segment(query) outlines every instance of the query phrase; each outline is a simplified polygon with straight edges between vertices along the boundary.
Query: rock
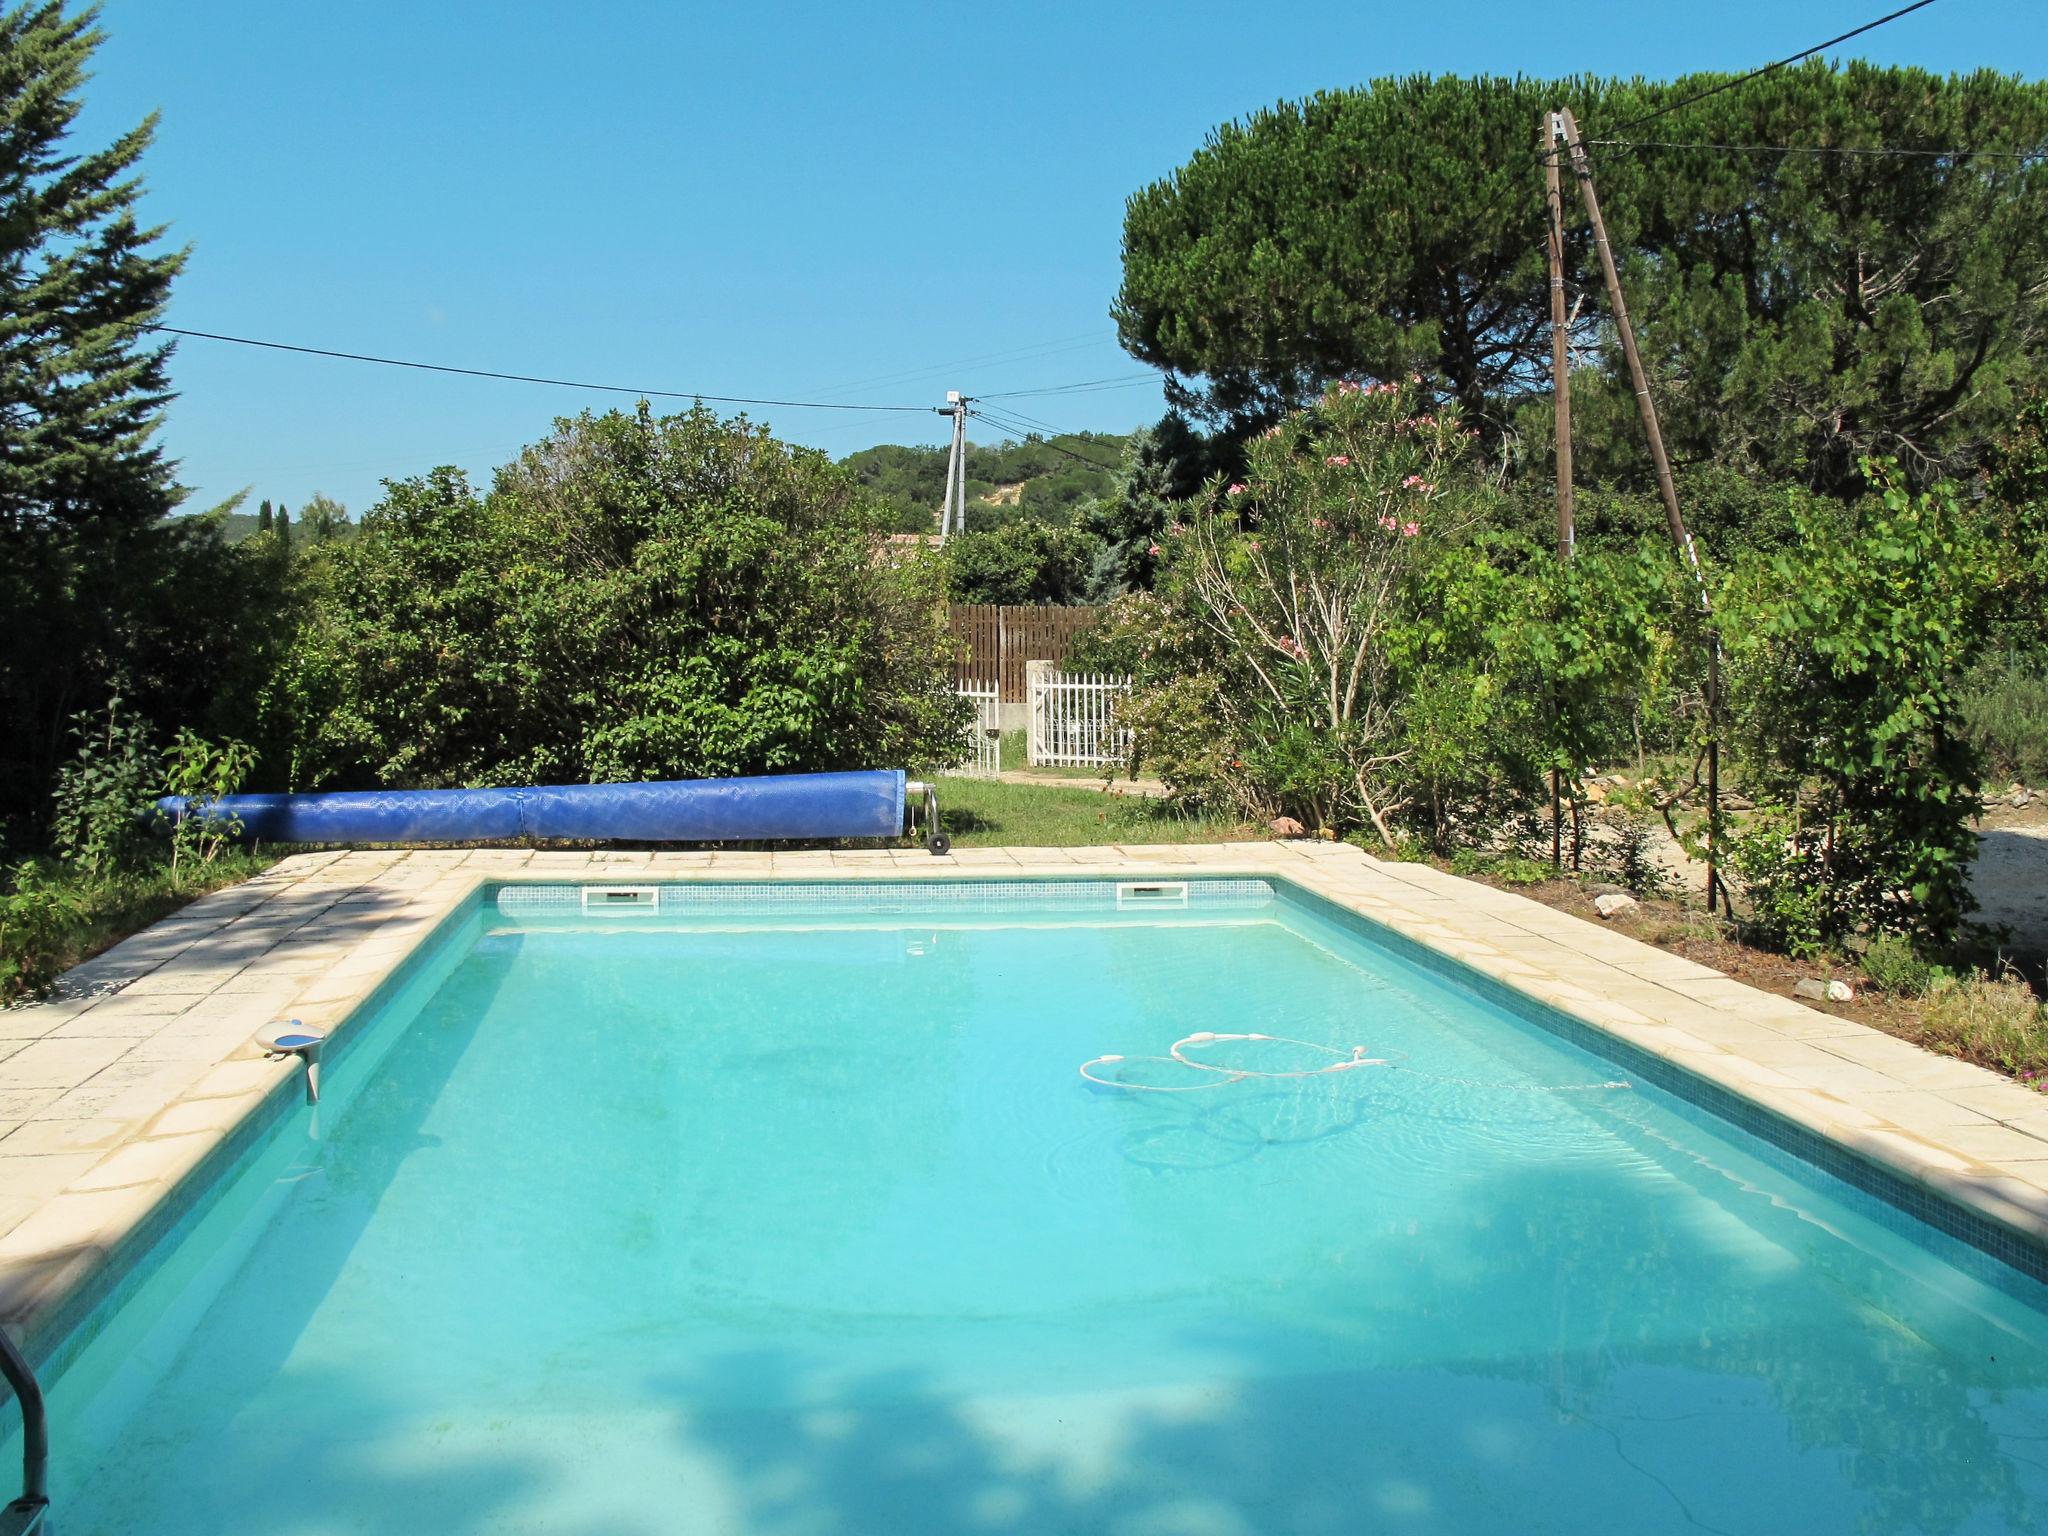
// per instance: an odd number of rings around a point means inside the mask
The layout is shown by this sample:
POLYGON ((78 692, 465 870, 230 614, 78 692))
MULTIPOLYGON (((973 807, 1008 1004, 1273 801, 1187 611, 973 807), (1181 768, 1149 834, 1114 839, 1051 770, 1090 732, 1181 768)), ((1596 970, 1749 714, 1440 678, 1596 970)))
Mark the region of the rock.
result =
POLYGON ((1604 784, 1596 780, 1583 785, 1582 793, 1587 800, 1595 803, 1602 802, 1607 798, 1608 790, 1604 784))
POLYGON ((1720 807, 1726 811, 1749 811, 1754 809, 1754 804, 1750 799, 1737 793, 1724 791, 1720 796, 1720 807))
POLYGON ((1795 996, 1807 999, 1840 1002, 1850 1002, 1855 1000, 1855 991, 1849 983, 1839 980, 1801 979, 1795 983, 1793 990, 1795 996))
POLYGON ((2032 797, 2028 792, 2023 790, 2012 793, 2008 798, 2007 802, 2010 807, 2016 809, 2022 809, 2031 803, 2032 797))
POLYGON ((1270 830, 1277 836, 1284 838, 1299 838, 1306 835, 1306 829, 1298 820, 1284 815, 1273 818, 1269 823, 1270 830))
POLYGON ((1618 895, 1627 896, 1633 894, 1624 886, 1607 882, 1592 882, 1586 888, 1590 894, 1596 897, 1606 895, 1618 895))
POLYGON ((1639 905, 1635 898, 1626 894, 1616 893, 1606 893, 1594 897, 1594 907, 1603 920, 1638 911, 1639 905))

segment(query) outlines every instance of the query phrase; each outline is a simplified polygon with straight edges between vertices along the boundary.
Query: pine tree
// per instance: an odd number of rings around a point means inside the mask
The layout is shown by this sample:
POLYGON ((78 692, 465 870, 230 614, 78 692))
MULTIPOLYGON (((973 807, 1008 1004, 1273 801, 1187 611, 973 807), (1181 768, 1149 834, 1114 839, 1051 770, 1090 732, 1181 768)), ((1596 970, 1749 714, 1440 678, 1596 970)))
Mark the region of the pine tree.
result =
POLYGON ((1095 599, 1106 600, 1124 591, 1151 589, 1158 560, 1154 554, 1178 503, 1196 495, 1207 476, 1237 465, 1232 444, 1199 435, 1179 411, 1169 411, 1155 426, 1134 434, 1126 453, 1122 484, 1110 495, 1093 503, 1083 519, 1084 528, 1102 541, 1102 551, 1091 583, 1095 599))
POLYGON ((0 458, 0 530, 12 535, 52 526, 149 527, 167 514, 178 500, 170 464, 152 440, 169 394, 166 366, 170 345, 150 340, 149 328, 160 319, 184 253, 151 251, 164 231, 138 226, 136 164, 154 135, 154 115, 104 149, 77 155, 65 142, 81 108, 87 62, 102 38, 91 10, 72 16, 54 0, 0 13, 0 272, 6 275, 7 302, 0 342, 0 420, 6 451, 0 458))
POLYGON ((152 338, 184 254, 157 249, 162 232, 137 223, 138 161, 153 137, 153 117, 98 150, 70 144, 91 56, 102 38, 91 9, 73 15, 59 2, 0 11, 0 348, 0 607, 11 629, 0 659, 0 841, 21 841, 42 817, 42 800, 72 713, 101 705, 119 678, 124 696, 146 708, 151 689, 177 672, 151 651, 169 627, 160 587, 176 563, 183 535, 164 521, 179 499, 171 464, 152 440, 169 393, 166 344, 152 338))
MULTIPOLYGON (((1600 197, 1674 457, 1837 494, 1854 490, 1863 454, 1897 455, 1918 479, 1973 469, 2048 361, 2048 165, 2032 156, 2048 138, 2048 84, 1984 71, 1965 76, 1817 61, 1678 106, 1723 76, 1669 82, 1406 77, 1282 104, 1219 128, 1182 168, 1129 199, 1116 319, 1127 351, 1170 372, 1169 398, 1240 438, 1338 378, 1425 372, 1478 423, 1500 431, 1519 403, 1548 396, 1548 314, 1538 127, 1544 108, 1570 106, 1588 141, 1600 197), (1677 108, 1618 148, 1601 137, 1665 104, 1677 108)), ((1646 484, 1632 394, 1618 373, 1605 298, 1569 173, 1567 280, 1586 297, 1581 340, 1602 343, 1578 419, 1581 474, 1646 484)))

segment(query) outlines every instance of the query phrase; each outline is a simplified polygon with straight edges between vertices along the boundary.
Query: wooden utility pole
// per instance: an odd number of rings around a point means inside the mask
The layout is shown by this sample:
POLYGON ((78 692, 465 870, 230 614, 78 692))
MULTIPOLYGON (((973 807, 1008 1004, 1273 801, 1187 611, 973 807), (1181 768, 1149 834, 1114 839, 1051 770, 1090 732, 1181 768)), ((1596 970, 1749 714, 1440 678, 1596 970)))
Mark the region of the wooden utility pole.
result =
MULTIPOLYGON (((1671 537, 1695 581, 1699 611, 1708 628, 1709 644, 1707 690, 1707 847, 1709 912, 1715 910, 1717 897, 1723 896, 1718 868, 1719 818, 1718 772, 1719 644, 1713 626, 1709 592, 1694 542, 1683 520, 1654 403, 1635 338, 1583 145, 1570 109, 1559 109, 1555 117, 1566 143, 1595 240, 1603 278, 1648 442, 1671 537)), ((1560 299, 1560 295, 1553 297, 1553 313, 1560 299)))
POLYGON ((1575 538, 1570 389, 1568 373, 1569 330, 1565 294, 1563 219, 1559 157, 1556 146, 1562 114, 1545 112, 1540 128, 1546 179, 1547 243, 1551 322, 1552 373, 1556 428, 1555 433, 1557 548, 1560 560, 1569 561, 1575 552, 1575 538))
MULTIPOLYGON (((1575 550, 1572 450, 1568 364, 1568 328, 1565 299, 1562 197, 1557 139, 1561 123, 1556 113, 1543 112, 1539 128, 1545 170, 1547 225, 1546 242, 1550 294, 1556 478, 1557 553, 1561 562, 1570 562, 1575 550)), ((1553 869, 1562 869, 1562 801, 1559 769, 1553 767, 1550 780, 1553 829, 1553 869)))

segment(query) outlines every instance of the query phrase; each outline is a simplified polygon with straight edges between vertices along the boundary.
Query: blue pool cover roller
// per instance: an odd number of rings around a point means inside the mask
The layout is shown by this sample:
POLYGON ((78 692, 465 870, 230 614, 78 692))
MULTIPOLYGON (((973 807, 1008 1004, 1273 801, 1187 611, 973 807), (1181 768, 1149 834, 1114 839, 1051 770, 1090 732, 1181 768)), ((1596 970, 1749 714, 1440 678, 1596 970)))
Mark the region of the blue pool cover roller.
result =
MULTIPOLYGON (((313 843, 511 842, 530 839, 714 842, 897 837, 905 827, 906 776, 900 769, 699 780, 477 789, 229 795, 197 809, 207 819, 240 818, 243 836, 267 841, 313 843)), ((187 814, 187 800, 166 796, 157 807, 174 820, 187 814)))

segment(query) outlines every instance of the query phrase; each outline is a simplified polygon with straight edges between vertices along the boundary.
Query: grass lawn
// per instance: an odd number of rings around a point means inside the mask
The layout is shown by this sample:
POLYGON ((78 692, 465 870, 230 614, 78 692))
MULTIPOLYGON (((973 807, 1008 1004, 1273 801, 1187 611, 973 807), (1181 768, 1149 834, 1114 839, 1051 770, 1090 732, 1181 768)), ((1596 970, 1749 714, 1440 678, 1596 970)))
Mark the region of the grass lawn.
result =
POLYGON ((1106 794, 1096 790, 1048 787, 944 776, 937 781, 942 824, 957 846, 1074 846, 1128 843, 1193 843, 1248 840, 1269 837, 1268 831, 1223 818, 1188 813, 1164 801, 1106 794))
POLYGON ((999 766, 1004 771, 1026 771, 1043 776, 1072 778, 1080 781, 1100 783, 1107 779, 1124 776, 1121 766, 1099 766, 1093 767, 1042 765, 1034 767, 1029 764, 1026 734, 1022 729, 1004 732, 1001 738, 999 766))

